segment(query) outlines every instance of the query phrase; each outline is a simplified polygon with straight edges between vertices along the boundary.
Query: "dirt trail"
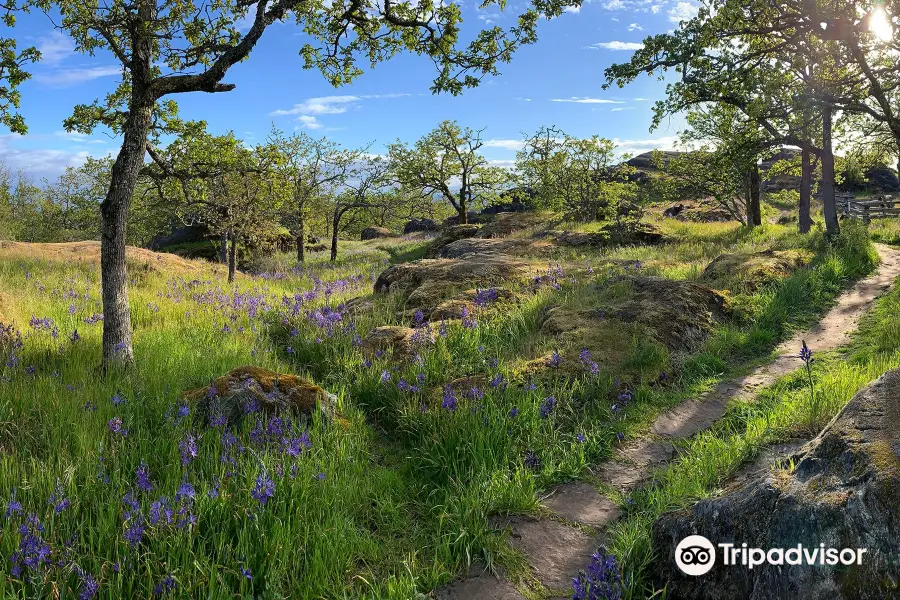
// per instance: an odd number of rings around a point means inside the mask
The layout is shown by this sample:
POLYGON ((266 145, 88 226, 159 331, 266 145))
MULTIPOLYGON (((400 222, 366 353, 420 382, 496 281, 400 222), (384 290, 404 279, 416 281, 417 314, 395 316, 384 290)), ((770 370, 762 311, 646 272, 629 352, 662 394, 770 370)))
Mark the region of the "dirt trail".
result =
MULTIPOLYGON (((812 328, 798 333, 777 347, 774 360, 739 378, 722 382, 705 394, 686 401, 658 416, 647 437, 629 441, 616 449, 612 458, 591 470, 600 484, 627 494, 648 481, 656 470, 666 465, 677 454, 672 441, 687 438, 708 428, 724 415, 730 403, 753 397, 760 390, 803 365, 797 354, 803 340, 815 352, 832 350, 846 343, 863 315, 900 275, 900 249, 875 244, 882 261, 876 272, 840 295, 836 305, 812 328)), ((542 501, 552 514, 542 519, 514 516, 496 522, 497 528, 510 528, 510 543, 527 557, 535 577, 558 598, 571 598, 570 581, 590 562, 590 556, 604 540, 606 528, 622 515, 617 505, 591 485, 577 481, 558 486, 542 501)), ((526 600, 511 583, 475 569, 470 576, 435 592, 435 597, 442 600, 526 600)))

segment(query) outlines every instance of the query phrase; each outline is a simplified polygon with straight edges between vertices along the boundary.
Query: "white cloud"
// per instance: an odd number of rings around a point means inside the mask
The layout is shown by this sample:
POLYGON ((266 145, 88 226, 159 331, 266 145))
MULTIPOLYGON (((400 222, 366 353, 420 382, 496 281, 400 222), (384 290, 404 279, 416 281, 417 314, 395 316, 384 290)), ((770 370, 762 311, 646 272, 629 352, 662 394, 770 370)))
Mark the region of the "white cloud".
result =
POLYGON ((643 27, 642 27, 637 23, 631 23, 628 27, 628 31, 643 31, 643 27))
POLYGON ((72 39, 58 31, 53 30, 47 35, 38 38, 37 48, 41 53, 41 64, 51 66, 55 66, 75 52, 75 45, 72 39))
POLYGON ((623 102, 614 100, 585 97, 572 97, 567 99, 551 99, 552 102, 574 103, 585 104, 623 104, 623 102))
MULTIPOLYGON (((40 179, 44 177, 52 180, 62 174, 67 166, 81 166, 92 153, 84 150, 79 150, 74 152, 52 149, 16 148, 28 137, 15 134, 0 135, 0 156, 5 164, 14 172, 21 171, 31 178, 35 184, 39 183, 40 179)), ((107 153, 103 152, 99 156, 107 153)))
POLYGON ((625 8, 625 3, 621 0, 609 0, 603 4, 603 8, 607 10, 621 10, 625 8))
POLYGON ((610 112, 616 112, 629 110, 633 110, 636 108, 634 107, 615 107, 617 108, 612 108, 610 112))
POLYGON ((35 75, 35 80, 46 85, 54 87, 67 87, 76 85, 99 78, 121 74, 121 67, 111 66, 103 67, 61 69, 35 75))
POLYGON ((646 101, 650 100, 647 98, 641 97, 637 97, 632 99, 634 101, 646 101))
POLYGON ((567 6, 564 8, 564 12, 569 13, 577 14, 580 13, 581 7, 582 6, 567 6))
POLYGON ((524 147, 524 143, 522 140, 510 139, 492 139, 485 141, 483 147, 488 148, 501 148, 506 150, 515 151, 519 150, 524 147))
POLYGON ((532 100, 531 98, 515 97, 514 100, 519 101, 527 102, 531 102, 532 100))
POLYGON ((317 117, 310 115, 301 115, 297 119, 301 124, 303 128, 314 130, 316 129, 320 129, 324 126, 315 118, 317 117))
POLYGON ((616 152, 620 154, 630 154, 635 155, 654 150, 674 150, 678 141, 678 136, 664 136, 656 139, 634 140, 623 140, 615 137, 612 141, 616 147, 616 152))
POLYGON ((655 4, 650 7, 651 14, 658 14, 661 10, 663 5, 659 4, 655 4))
POLYGON ((77 132, 70 132, 63 130, 54 131, 54 136, 66 139, 75 143, 82 144, 105 144, 106 140, 103 139, 93 138, 77 132))
POLYGON ((608 42, 603 42, 597 43, 584 47, 584 49, 590 49, 595 50, 599 49, 614 50, 624 50, 633 51, 643 48, 643 44, 634 42, 612 41, 608 42))
POLYGON ((390 99, 412 96, 407 93, 388 93, 390 94, 326 96, 310 98, 301 103, 295 105, 289 109, 278 109, 269 114, 273 116, 298 115, 297 119, 305 129, 320 129, 325 127, 315 116, 341 114, 358 108, 363 100, 374 99, 390 99))
MULTIPOLYGON (((515 160, 495 160, 489 159, 488 163, 492 166, 508 169, 513 169, 515 166, 515 160)), ((459 184, 457 182, 457 187, 459 184)))
POLYGON ((670 21, 677 24, 678 23, 689 20, 697 15, 699 7, 691 2, 682 0, 676 3, 667 13, 670 21))

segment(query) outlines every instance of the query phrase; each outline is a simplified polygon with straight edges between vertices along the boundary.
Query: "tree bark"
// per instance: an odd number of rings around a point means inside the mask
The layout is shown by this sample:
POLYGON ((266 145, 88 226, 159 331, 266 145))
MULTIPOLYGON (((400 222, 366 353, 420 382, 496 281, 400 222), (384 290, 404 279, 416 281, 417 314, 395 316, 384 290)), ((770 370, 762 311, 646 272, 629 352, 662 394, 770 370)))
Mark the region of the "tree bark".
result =
POLYGON ((226 264, 228 261, 228 232, 222 232, 220 240, 220 246, 219 259, 221 264, 226 264))
MULTIPOLYGON (((132 197, 144 159, 150 126, 153 103, 139 103, 132 100, 130 113, 125 125, 123 144, 112 168, 110 187, 101 205, 101 291, 103 310, 102 361, 104 366, 117 362, 128 365, 133 362, 131 318, 127 290, 126 245, 126 229, 128 212, 132 197)), ((137 97, 141 94, 134 87, 132 96, 137 97)))
POLYGON ((750 171, 749 185, 750 205, 750 213, 748 216, 748 222, 752 222, 753 226, 762 226, 760 194, 760 174, 758 165, 754 164, 750 171))
POLYGON ((812 189, 812 168, 809 150, 803 149, 801 152, 801 174, 798 223, 799 221, 799 232, 804 234, 810 232, 812 224, 812 220, 810 212, 812 189))
POLYGON ((237 236, 232 229, 230 233, 231 243, 231 247, 228 266, 228 283, 233 283, 235 278, 236 266, 237 242, 237 236))
POLYGON ((466 192, 465 188, 460 190, 459 201, 458 199, 459 207, 458 211, 459 215, 459 224, 468 224, 467 206, 466 197, 466 192))
POLYGON ((832 236, 839 234, 839 224, 836 209, 834 171, 834 158, 832 146, 832 105, 826 104, 823 108, 823 136, 822 159, 822 190, 823 212, 826 228, 826 235, 832 236))
POLYGON ((335 262, 337 257, 338 245, 338 236, 339 224, 342 213, 339 208, 336 208, 333 216, 330 261, 335 262))

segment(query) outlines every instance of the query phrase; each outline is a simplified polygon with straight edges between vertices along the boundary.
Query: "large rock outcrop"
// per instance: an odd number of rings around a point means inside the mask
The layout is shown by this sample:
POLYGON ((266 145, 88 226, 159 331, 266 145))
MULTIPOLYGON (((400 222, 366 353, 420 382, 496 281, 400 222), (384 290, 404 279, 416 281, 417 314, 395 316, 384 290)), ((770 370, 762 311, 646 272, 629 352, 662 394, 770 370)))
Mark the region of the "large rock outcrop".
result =
POLYGON ((700 277, 701 282, 714 288, 753 292, 766 285, 789 276, 794 272, 810 263, 814 253, 804 250, 778 250, 770 249, 765 251, 752 253, 735 253, 719 255, 706 267, 700 277))
POLYGON ((409 310, 422 310, 426 318, 440 304, 460 291, 469 289, 473 286, 480 288, 489 287, 507 281, 525 281, 531 273, 531 266, 528 262, 501 253, 486 253, 478 255, 478 260, 466 259, 426 259, 394 265, 383 271, 376 281, 374 288, 376 293, 396 292, 406 296, 405 306, 409 310))
POLYGON ((767 471, 722 497, 700 501, 688 510, 664 514, 653 527, 652 540, 657 558, 651 568, 658 586, 667 585, 669 598, 707 600, 742 598, 751 600, 900 599, 900 462, 900 370, 893 370, 858 393, 818 436, 793 457, 794 470, 767 471), (734 543, 739 549, 744 542, 752 549, 795 548, 800 544, 811 551, 824 544, 826 548, 866 548, 860 565, 760 565, 752 569, 722 565, 721 552, 717 550, 716 563, 707 574, 695 577, 683 575, 674 562, 674 551, 681 538, 696 534, 708 538, 713 544, 734 543))

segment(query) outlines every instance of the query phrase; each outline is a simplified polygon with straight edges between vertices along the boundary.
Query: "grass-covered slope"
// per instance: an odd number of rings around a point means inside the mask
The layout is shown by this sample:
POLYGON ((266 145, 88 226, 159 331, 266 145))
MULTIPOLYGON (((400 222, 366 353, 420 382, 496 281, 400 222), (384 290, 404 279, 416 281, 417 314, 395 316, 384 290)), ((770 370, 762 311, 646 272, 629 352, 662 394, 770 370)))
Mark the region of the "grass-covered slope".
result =
POLYGON ((499 303, 489 292, 461 318, 418 322, 400 294, 373 293, 374 280, 390 264, 423 257, 425 242, 405 239, 349 244, 337 265, 320 262, 293 269, 288 255, 273 259, 272 271, 226 286, 218 271, 147 269, 134 273, 130 291, 135 330, 135 367, 124 373, 104 375, 97 371, 100 339, 99 275, 95 264, 0 249, 2 383, 0 390, 0 555, 10 558, 1 567, 0 596, 47 596, 56 588, 69 596, 99 585, 98 598, 138 597, 159 591, 182 597, 407 598, 440 586, 476 557, 523 576, 521 560, 488 525, 489 514, 537 511, 535 491, 581 473, 585 466, 603 458, 617 439, 637 434, 660 410, 769 352, 788 332, 817 318, 843 286, 872 269, 873 255, 864 236, 853 230, 832 246, 816 235, 803 239, 776 225, 749 232, 735 225, 661 224, 672 244, 604 250, 561 248, 523 281, 496 283, 513 291, 516 301, 499 303), (750 293, 727 293, 731 316, 713 325, 704 342, 683 351, 648 352, 635 337, 629 369, 602 369, 602 344, 582 358, 578 347, 560 348, 573 368, 558 369, 546 361, 561 344, 542 328, 550 308, 579 305, 611 277, 640 275, 694 281, 718 254, 772 249, 806 249, 815 255, 810 267, 750 293), (338 397, 335 418, 272 420, 250 413, 237 430, 195 419, 181 396, 244 364, 305 376, 338 397), (416 352, 404 359, 368 349, 362 341, 373 327, 402 324, 417 329, 416 352), (634 371, 654 371, 654 377, 634 377, 634 371))

